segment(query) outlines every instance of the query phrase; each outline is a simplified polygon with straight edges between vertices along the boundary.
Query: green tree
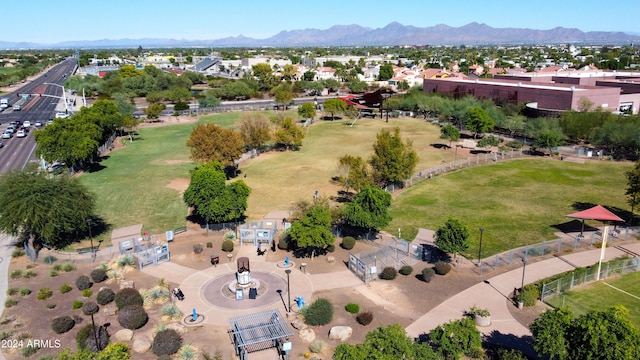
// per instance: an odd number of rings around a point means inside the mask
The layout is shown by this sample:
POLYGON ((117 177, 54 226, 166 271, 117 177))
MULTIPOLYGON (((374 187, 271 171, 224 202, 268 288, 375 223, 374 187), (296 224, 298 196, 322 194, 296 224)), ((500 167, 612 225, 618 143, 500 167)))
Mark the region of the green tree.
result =
POLYGON ((200 107, 203 108, 215 108, 219 106, 220 106, 221 102, 215 95, 213 91, 206 91, 203 95, 198 98, 198 102, 200 107))
POLYGON ((208 223, 217 223, 229 221, 235 221, 242 217, 247 207, 247 200, 251 190, 241 179, 226 185, 226 176, 221 164, 217 162, 209 162, 198 166, 191 172, 191 181, 188 187, 183 194, 183 199, 188 206, 193 207, 195 212, 201 216, 208 223))
POLYGON ((544 312, 530 325, 530 329, 533 335, 534 339, 533 347, 537 354, 544 356, 549 356, 550 359, 567 359, 568 351, 567 331, 571 322, 572 314, 567 308, 559 308, 544 312))
POLYGON ((339 159, 337 168, 338 176, 338 181, 346 190, 353 189, 358 193, 365 185, 372 184, 371 176, 369 174, 365 160, 358 156, 344 155, 339 159))
POLYGON ((307 102, 303 104, 298 108, 298 115, 303 118, 308 119, 314 119, 316 115, 316 111, 314 106, 312 102, 307 102))
POLYGON ((137 118, 130 114, 128 114, 123 117, 122 129, 123 128, 126 130, 131 142, 133 141, 133 134, 135 131, 136 127, 140 124, 141 120, 137 118))
POLYGON ((279 89, 275 92, 274 99, 277 104, 281 104, 283 112, 287 107, 289 103, 290 104, 294 97, 293 93, 288 89, 279 89))
POLYGON ((264 63, 260 63, 252 66, 253 75, 257 78, 260 85, 260 90, 269 90, 274 87, 276 83, 276 79, 273 74, 273 70, 269 64, 264 63))
POLYGON ((319 204, 317 204, 310 209, 300 220, 293 222, 288 234, 297 247, 305 249, 308 254, 317 252, 315 250, 324 249, 335 242, 335 238, 331 232, 331 213, 327 208, 319 204))
POLYGON ((296 125, 290 117, 286 117, 278 129, 275 133, 275 139, 277 144, 285 147, 287 151, 292 147, 297 148, 301 145, 304 137, 304 133, 302 129, 296 125))
POLYGON ((152 102, 148 107, 144 109, 144 113, 146 114, 149 119, 158 119, 162 113, 166 108, 166 105, 162 103, 156 102, 152 102))
POLYGON ((454 260, 458 253, 468 250, 469 245, 469 232, 466 226, 465 226, 457 220, 452 218, 449 218, 444 225, 436 230, 434 243, 439 249, 445 252, 454 254, 454 260))
POLYGON ((36 142, 36 155, 42 158, 49 163, 60 162, 64 163, 69 167, 74 168, 82 163, 92 160, 97 152, 102 136, 102 129, 97 125, 91 122, 88 122, 76 116, 73 116, 63 121, 57 121, 34 133, 34 138, 36 142))
POLYGON ((537 135, 534 142, 535 146, 544 148, 548 148, 551 156, 553 147, 561 146, 564 142, 564 137, 562 133, 555 131, 551 129, 546 129, 548 130, 544 130, 537 135))
POLYGON ((368 232, 376 232, 381 228, 389 224, 391 217, 388 213, 388 209, 391 204, 391 194, 379 188, 371 186, 365 185, 352 201, 346 204, 343 213, 345 223, 352 226, 366 230, 368 232))
POLYGON ((363 343, 354 345, 346 343, 342 343, 335 348, 333 360, 367 360, 371 359, 384 360, 395 360, 399 359, 408 360, 434 360, 440 358, 432 349, 428 344, 415 342, 414 340, 407 336, 406 331, 398 324, 386 326, 382 326, 368 333, 367 334, 363 343))
POLYGON ((482 353, 482 340, 480 332, 475 325, 475 323, 469 316, 459 320, 455 320, 445 324, 441 325, 430 331, 428 336, 437 353, 441 354, 444 359, 459 359, 463 354, 472 358, 478 358, 482 353))
POLYGON ((347 108, 347 106, 345 102, 341 100, 336 98, 331 98, 333 99, 327 99, 323 104, 324 111, 332 113, 331 114, 331 120, 334 120, 335 116, 335 113, 340 113, 344 112, 347 108))
POLYGON ((358 94, 364 93, 367 90, 368 84, 364 81, 359 80, 356 78, 349 81, 346 86, 348 87, 351 93, 358 94))
POLYGON ((225 129, 215 124, 200 124, 193 129, 187 141, 187 146, 191 147, 191 158, 196 161, 207 162, 217 161, 225 165, 230 165, 243 154, 245 145, 239 133, 231 129, 225 129))
POLYGON ((242 138, 246 145, 253 149, 257 149, 261 147, 271 140, 272 137, 269 122, 265 114, 256 112, 243 112, 240 116, 240 122, 238 129, 242 138))
POLYGON ((493 119, 489 116, 486 110, 480 107, 474 107, 467 110, 465 114, 466 128, 474 133, 474 138, 476 138, 479 133, 484 133, 493 130, 495 123, 493 119))
POLYGON ((408 178, 412 175, 418 162, 418 158, 410 140, 405 143, 401 140, 399 128, 395 128, 393 136, 388 130, 384 129, 377 135, 377 140, 373 145, 374 155, 368 160, 373 170, 373 177, 375 182, 384 186, 394 183, 399 183, 408 178))
POLYGON ((182 111, 189 110, 189 104, 186 104, 188 103, 182 101, 178 101, 174 106, 174 110, 177 112, 182 111))
POLYGON ((457 128, 450 124, 445 125, 441 129, 440 134, 441 132, 440 138, 442 139, 449 140, 449 148, 451 148, 451 145, 453 141, 458 141, 460 138, 460 133, 457 128))
POLYGON ((627 202, 631 207, 631 222, 633 222, 635 206, 640 202, 640 161, 637 161, 634 168, 626 173, 627 179, 627 188, 625 193, 627 202))
POLYGON ((34 249, 39 249, 44 245, 57 249, 63 248, 81 237, 86 226, 86 220, 93 216, 95 201, 93 195, 82 185, 77 177, 71 177, 67 175, 49 176, 45 172, 30 169, 22 171, 12 171, 0 177, 0 231, 16 236, 24 236, 32 245, 34 249))
POLYGON ((500 143, 499 139, 493 135, 488 135, 490 136, 485 136, 476 144, 480 147, 487 149, 487 150, 491 148, 491 147, 498 146, 500 143))
POLYGON ((383 64, 385 65, 380 66, 380 68, 378 78, 379 81, 386 81, 390 79, 394 76, 394 72, 392 64, 388 63, 383 64))

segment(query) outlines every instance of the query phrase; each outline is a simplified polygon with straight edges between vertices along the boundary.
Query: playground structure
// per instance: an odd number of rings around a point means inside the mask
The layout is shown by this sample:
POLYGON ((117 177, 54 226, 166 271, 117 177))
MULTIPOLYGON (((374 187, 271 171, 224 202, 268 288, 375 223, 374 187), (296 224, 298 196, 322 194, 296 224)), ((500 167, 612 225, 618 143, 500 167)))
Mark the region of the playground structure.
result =
POLYGON ((245 224, 240 228, 240 245, 247 243, 250 243, 257 246, 264 244, 270 247, 277 232, 277 225, 275 221, 261 221, 259 222, 253 222, 245 224))
POLYGON ((424 259, 424 252, 423 245, 416 245, 401 239, 395 237, 390 240, 382 243, 378 243, 374 242, 378 247, 366 250, 360 253, 355 253, 349 252, 349 262, 348 267, 356 276, 366 283, 366 282, 377 279, 379 273, 386 267, 392 267, 397 270, 406 265, 412 266, 424 259))

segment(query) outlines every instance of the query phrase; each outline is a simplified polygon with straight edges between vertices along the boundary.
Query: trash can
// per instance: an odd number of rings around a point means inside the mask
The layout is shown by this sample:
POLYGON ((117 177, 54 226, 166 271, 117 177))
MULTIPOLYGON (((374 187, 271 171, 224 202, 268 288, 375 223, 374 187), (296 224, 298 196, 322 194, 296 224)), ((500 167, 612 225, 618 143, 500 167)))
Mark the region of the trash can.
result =
POLYGON ((302 264, 301 262, 300 269, 303 273, 307 273, 306 272, 307 263, 303 262, 302 264))
POLYGON ((210 256, 210 261, 212 265, 217 266, 215 265, 219 264, 220 258, 219 260, 219 256, 220 255, 214 254, 210 256))

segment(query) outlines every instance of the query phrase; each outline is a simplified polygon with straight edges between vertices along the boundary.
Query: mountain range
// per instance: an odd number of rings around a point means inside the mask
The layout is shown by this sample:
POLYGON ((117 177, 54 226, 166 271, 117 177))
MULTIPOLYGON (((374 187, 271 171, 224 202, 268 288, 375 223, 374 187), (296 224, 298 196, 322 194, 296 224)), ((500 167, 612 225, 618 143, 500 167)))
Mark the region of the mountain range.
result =
POLYGON ((172 47, 296 47, 321 46, 389 46, 412 45, 418 46, 433 45, 520 45, 568 43, 598 45, 620 45, 640 42, 640 36, 621 32, 610 32, 598 31, 584 32, 578 29, 558 27, 548 30, 538 30, 523 28, 495 28, 475 22, 459 27, 453 27, 443 24, 427 27, 419 27, 393 22, 382 28, 370 28, 357 25, 337 25, 327 29, 308 29, 284 31, 265 39, 257 39, 243 36, 239 36, 208 40, 169 39, 165 38, 115 39, 67 41, 53 44, 41 44, 25 42, 10 42, 0 41, 0 48, 7 49, 103 48, 172 47))

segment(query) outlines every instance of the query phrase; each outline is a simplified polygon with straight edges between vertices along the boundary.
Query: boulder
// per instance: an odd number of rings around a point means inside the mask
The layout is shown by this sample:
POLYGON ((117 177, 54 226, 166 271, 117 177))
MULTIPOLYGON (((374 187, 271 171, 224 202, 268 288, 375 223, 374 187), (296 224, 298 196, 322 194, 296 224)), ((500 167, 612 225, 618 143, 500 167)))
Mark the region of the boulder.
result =
POLYGON ((335 326, 330 329, 329 335, 329 339, 336 340, 344 341, 348 339, 352 334, 354 330, 350 327, 346 326, 335 326))
POLYGON ((316 336, 315 337, 315 332, 310 328, 307 328, 299 330, 299 334, 298 334, 300 338, 303 342, 308 344, 314 341, 316 336))
POLYGON ((104 305, 103 311, 105 315, 110 316, 115 315, 117 312, 116 306, 114 305, 106 305, 105 307, 104 305))
POLYGON ((183 325, 179 323, 170 323, 166 325, 166 329, 171 329, 175 330, 178 334, 182 335, 186 333, 187 332, 187 328, 183 325))
POLYGON ((114 334, 115 339, 119 342, 130 342, 133 337, 133 331, 129 329, 121 329, 114 334))
POLYGON ((148 352, 152 345, 150 340, 145 337, 139 337, 134 340, 132 344, 132 350, 137 353, 143 353, 148 352))
POLYGON ((121 281, 120 284, 120 289, 129 288, 135 288, 134 281, 132 280, 128 280, 130 281, 121 281))
POLYGON ((291 323, 292 327, 297 330, 300 330, 305 329, 308 327, 304 322, 299 319, 297 319, 292 322, 291 323))

